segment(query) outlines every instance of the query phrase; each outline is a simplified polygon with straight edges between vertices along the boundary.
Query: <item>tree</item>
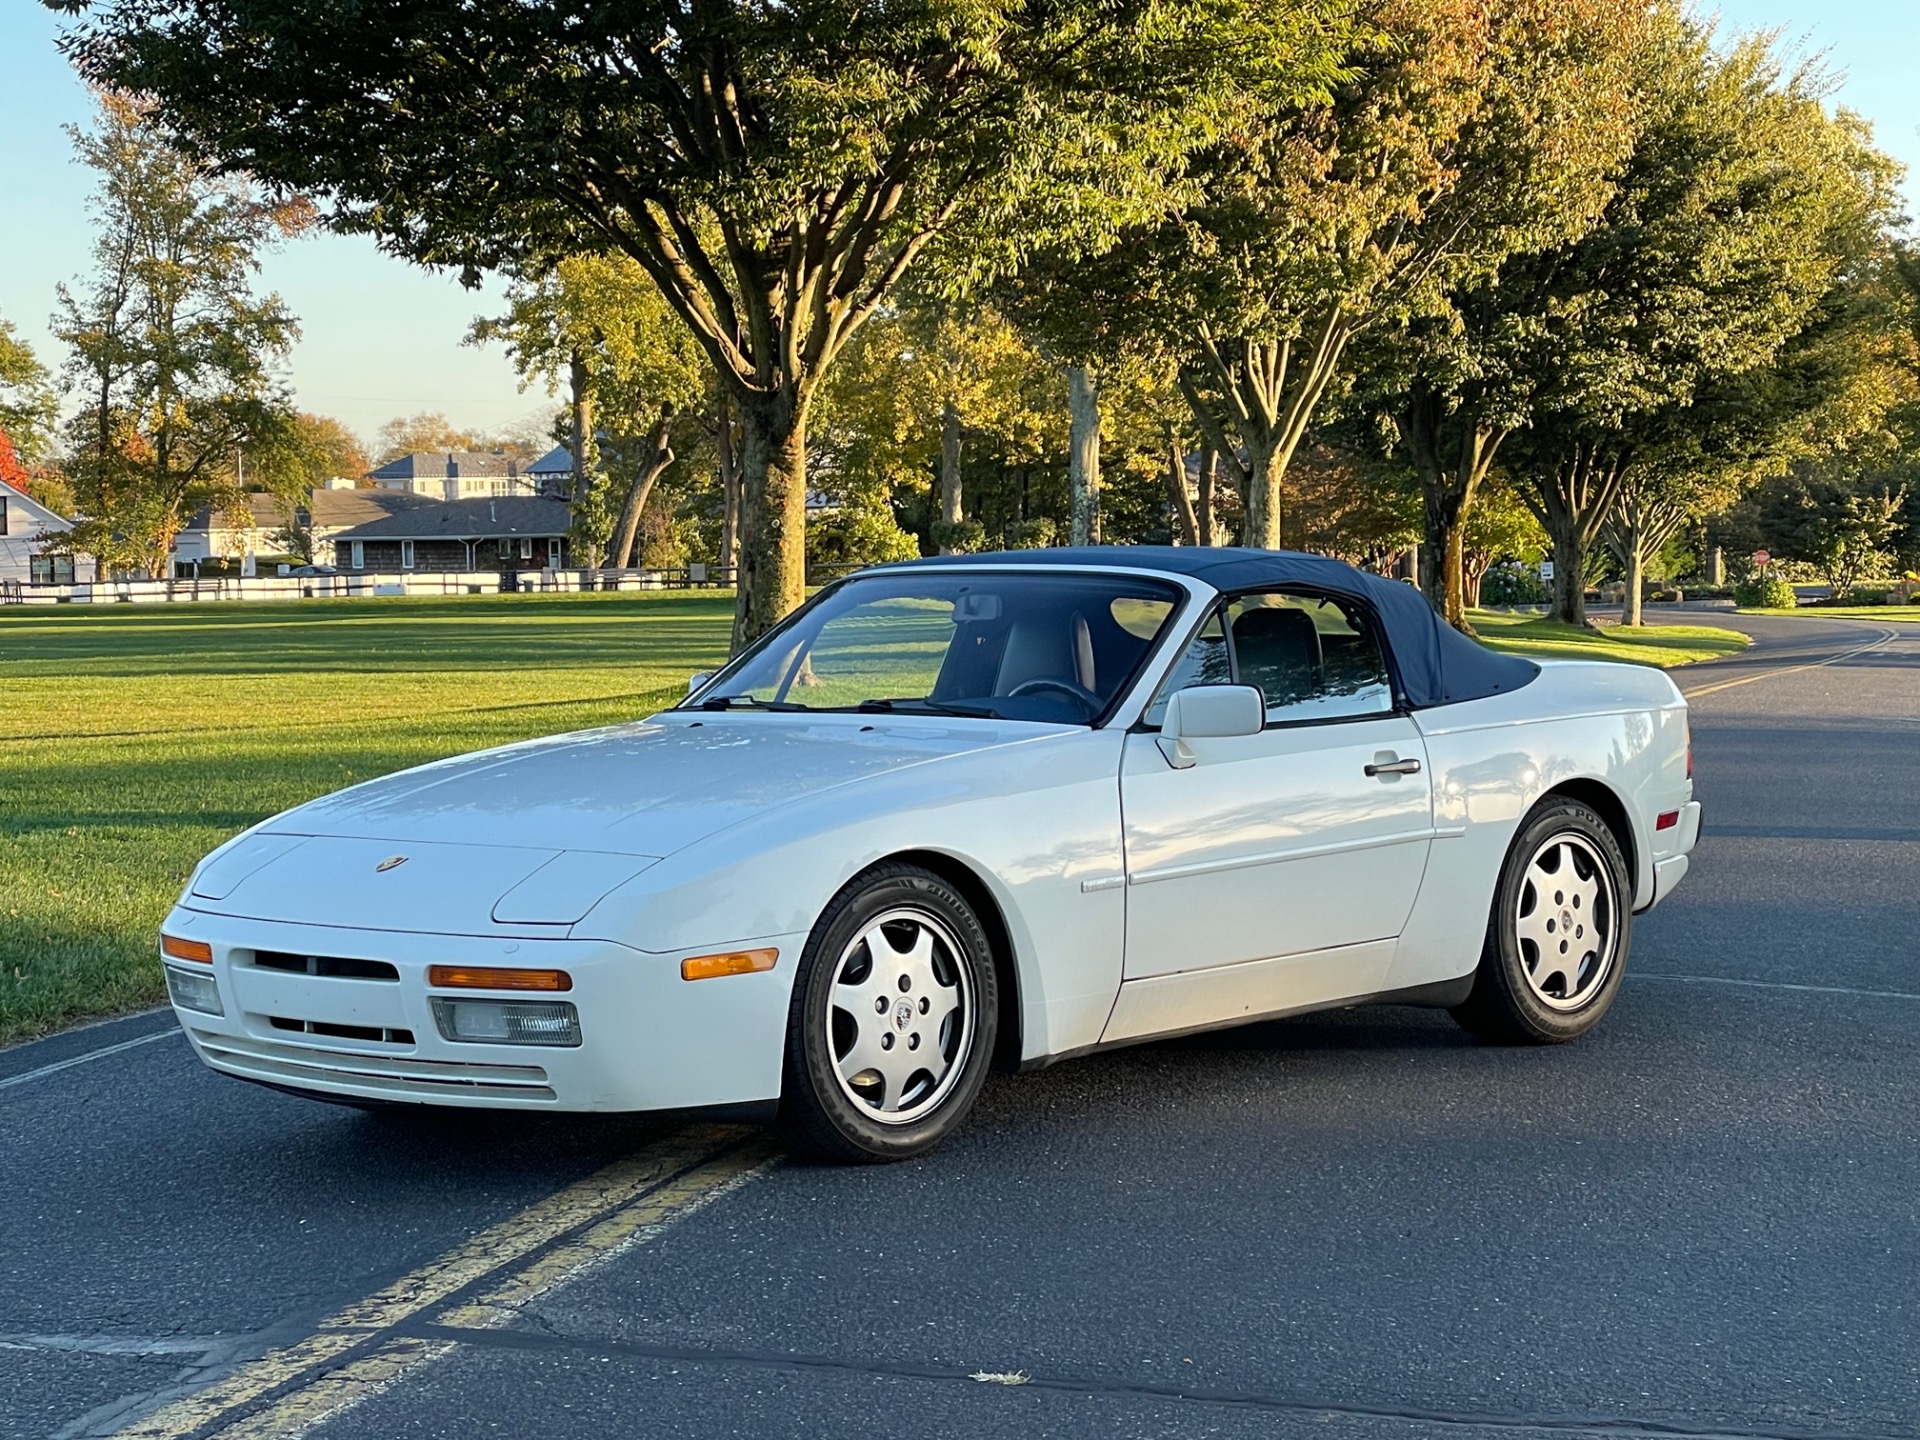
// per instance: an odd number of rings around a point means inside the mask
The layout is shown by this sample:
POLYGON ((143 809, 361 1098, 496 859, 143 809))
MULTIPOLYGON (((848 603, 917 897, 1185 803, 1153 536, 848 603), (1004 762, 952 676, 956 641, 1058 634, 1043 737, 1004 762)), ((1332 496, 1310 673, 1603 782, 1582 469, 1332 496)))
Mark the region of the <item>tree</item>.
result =
POLYGON ((1479 587, 1467 574, 1467 520, 1505 439, 1525 419, 1530 377, 1522 363, 1534 316, 1515 311, 1513 297, 1497 283, 1498 266, 1507 256, 1555 245, 1585 232, 1609 197, 1614 173, 1630 149, 1636 120, 1632 92, 1670 46, 1671 30, 1652 21, 1644 7, 1621 0, 1600 0, 1585 5, 1535 4, 1507 8, 1491 31, 1489 64, 1480 111, 1463 129, 1455 153, 1456 189, 1466 194, 1473 240, 1447 263, 1446 283, 1432 287, 1424 305, 1374 339, 1360 366, 1369 406, 1387 416, 1420 481, 1423 513, 1421 587, 1450 623, 1471 633, 1465 614, 1479 587))
POLYGON ((339 478, 364 483, 362 478, 372 467, 361 441, 345 424, 331 417, 303 412, 295 417, 294 427, 305 464, 305 481, 308 488, 323 486, 327 480, 339 478))
POLYGON ((645 271, 626 256, 583 254, 517 276, 509 293, 510 312, 502 318, 476 321, 470 334, 474 342, 504 342, 525 387, 536 380, 552 388, 565 381, 570 397, 569 447, 573 458, 573 540, 586 566, 606 563, 622 569, 631 563, 642 512, 657 480, 673 462, 672 435, 676 417, 704 397, 709 371, 692 335, 672 311, 645 271))
POLYGON ((457 427, 441 412, 419 412, 409 416, 398 416, 384 423, 377 432, 373 455, 375 465, 382 465, 414 453, 449 453, 486 451, 491 443, 485 432, 457 427))
POLYGON ((1758 512, 1761 535, 1776 558, 1807 563, 1817 568, 1827 580, 1836 598, 1844 597, 1864 573, 1886 559, 1899 531, 1899 518, 1907 498, 1904 490, 1890 489, 1877 477, 1847 476, 1811 465, 1802 467, 1771 495, 1758 512))
POLYGON ((726 385, 740 422, 745 487, 736 645, 753 639, 802 600, 807 421, 822 380, 850 339, 936 241, 946 247, 953 272, 983 278, 1051 236, 1076 235, 1093 247, 1168 204, 1169 184, 1246 83, 1289 83, 1326 70, 1333 0, 1226 0, 1205 6, 1164 6, 1145 0, 975 0, 854 7, 828 0, 769 7, 732 0, 606 5, 437 0, 390 6, 317 6, 302 0, 48 0, 86 17, 66 43, 85 75, 156 96, 187 141, 220 164, 330 199, 336 226, 375 233, 394 252, 468 273, 600 250, 628 254, 654 279, 726 385), (1287 44, 1248 44, 1247 35, 1284 35, 1287 44))
POLYGON ((1634 151, 1599 221, 1579 239, 1511 262, 1499 277, 1518 312, 1537 316, 1520 370, 1534 377, 1528 427, 1509 442, 1509 462, 1554 545, 1556 616, 1567 623, 1584 624, 1585 561, 1639 463, 1705 429, 1713 391, 1776 366, 1785 347, 1817 318, 1821 304, 1866 233, 1883 223, 1887 202, 1884 163, 1847 119, 1831 120, 1821 107, 1816 76, 1782 73, 1762 40, 1748 39, 1718 55, 1697 30, 1652 79, 1634 151))
POLYGON ((1450 286, 1486 273, 1515 247, 1561 237, 1597 208, 1596 189, 1621 144, 1618 52, 1640 21, 1625 0, 1483 4, 1393 0, 1373 10, 1377 29, 1354 40, 1348 76, 1323 103, 1268 108, 1208 153, 1203 199, 1157 233, 1152 263, 1175 271, 1159 290, 1168 301, 1165 341, 1188 362, 1182 381, 1193 413, 1246 497, 1245 543, 1270 547, 1282 543, 1284 475, 1322 400, 1338 386, 1348 345, 1369 328, 1430 312, 1450 286))
POLYGON ((0 435, 8 439, 20 462, 31 464, 45 459, 50 449, 60 410, 50 375, 28 344, 18 338, 12 323, 0 317, 0 435))
POLYGON ((100 176, 93 209, 99 229, 90 284, 79 296, 62 285, 56 333, 71 349, 64 378, 82 404, 68 425, 68 471, 85 519, 62 540, 115 568, 164 574, 173 539, 195 506, 224 504, 240 496, 246 452, 256 453, 255 479, 280 480, 285 457, 297 449, 293 412, 275 375, 297 334, 297 325, 277 296, 255 297, 250 286, 262 246, 305 221, 301 206, 269 203, 241 181, 215 179, 165 142, 150 102, 105 91, 94 132, 70 131, 81 159, 100 176))

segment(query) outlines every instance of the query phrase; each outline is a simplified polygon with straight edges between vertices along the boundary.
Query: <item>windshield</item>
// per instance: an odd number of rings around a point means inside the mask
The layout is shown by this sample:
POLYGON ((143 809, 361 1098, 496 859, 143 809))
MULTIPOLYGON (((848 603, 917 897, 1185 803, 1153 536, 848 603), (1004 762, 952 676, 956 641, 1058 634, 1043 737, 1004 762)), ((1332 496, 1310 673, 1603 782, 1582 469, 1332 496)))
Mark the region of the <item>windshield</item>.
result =
POLYGON ((1000 574, 921 571, 849 579, 766 637, 681 707, 698 709, 841 710, 943 714, 1062 723, 1091 723, 1127 687, 1182 597, 1174 586, 1121 574, 1057 573, 1000 574))

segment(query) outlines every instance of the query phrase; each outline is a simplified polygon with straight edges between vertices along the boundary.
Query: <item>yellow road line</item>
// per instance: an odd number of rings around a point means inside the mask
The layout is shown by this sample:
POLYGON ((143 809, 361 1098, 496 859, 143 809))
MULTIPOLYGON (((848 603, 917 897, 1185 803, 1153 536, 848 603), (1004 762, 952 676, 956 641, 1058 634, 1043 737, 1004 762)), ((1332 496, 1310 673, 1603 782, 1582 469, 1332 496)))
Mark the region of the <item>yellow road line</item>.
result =
MULTIPOLYGON (((179 1440, 234 1418, 219 1434, 291 1434, 341 1407, 299 1402, 302 1395, 325 1384, 325 1394, 360 1398, 436 1355, 439 1343, 396 1338, 371 1354, 336 1366, 347 1353, 454 1297, 461 1289, 494 1275, 508 1274, 513 1263, 586 1226, 592 1234, 669 1181, 682 1210, 651 1204, 632 1228, 662 1227, 766 1164, 770 1153, 763 1142, 741 1150, 742 1130, 701 1126, 678 1133, 571 1186, 492 1227, 366 1299, 350 1304, 321 1321, 313 1335, 243 1364, 212 1385, 170 1403, 117 1432, 114 1440, 179 1440), (236 1414, 272 1392, 293 1387, 258 1416, 236 1414), (270 1431, 254 1430, 256 1422, 271 1420, 286 1406, 288 1422, 270 1431), (313 1414, 302 1423, 295 1414, 313 1414)), ((560 1249, 571 1251, 585 1240, 584 1235, 560 1249)), ((556 1272, 548 1287, 569 1277, 556 1272)))
POLYGON ((1689 700, 1746 684, 1832 665, 1868 652, 1900 638, 1900 631, 1884 628, 1873 640, 1817 661, 1778 669, 1774 669, 1710 685, 1683 690, 1689 700))
MULTIPOLYGON (((529 1305, 631 1247, 648 1240, 767 1169, 775 1158, 771 1145, 757 1141, 721 1156, 652 1191, 571 1240, 545 1253, 476 1302, 446 1311, 435 1320, 440 1327, 486 1329, 503 1327, 529 1305)), ((414 1372, 447 1357, 460 1347, 455 1339, 399 1336, 371 1353, 324 1373, 236 1423, 216 1431, 209 1440, 296 1440, 386 1390, 414 1372)))

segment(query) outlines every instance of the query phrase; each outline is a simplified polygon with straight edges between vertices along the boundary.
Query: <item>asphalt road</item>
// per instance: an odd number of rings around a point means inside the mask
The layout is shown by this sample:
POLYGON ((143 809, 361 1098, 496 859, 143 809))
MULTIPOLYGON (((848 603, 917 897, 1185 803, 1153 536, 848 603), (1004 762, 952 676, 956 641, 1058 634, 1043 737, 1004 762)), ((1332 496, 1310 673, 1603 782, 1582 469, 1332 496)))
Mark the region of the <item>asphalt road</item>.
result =
POLYGON ((203 1073, 165 1016, 137 1017, 0 1053, 0 1436, 397 1436, 1137 1437, 1920 1436, 1920 629, 1801 618, 1743 621, 1762 641, 1745 656, 1691 672, 1698 787, 1709 822, 1692 874, 1669 903, 1636 925, 1632 971, 1601 1030, 1572 1048, 1519 1051, 1477 1046, 1440 1013, 1354 1010, 1124 1051, 992 1083, 970 1128, 925 1162, 859 1171, 767 1162, 760 1140, 717 1134, 691 1159, 665 1123, 501 1118, 401 1124, 285 1097, 203 1073))

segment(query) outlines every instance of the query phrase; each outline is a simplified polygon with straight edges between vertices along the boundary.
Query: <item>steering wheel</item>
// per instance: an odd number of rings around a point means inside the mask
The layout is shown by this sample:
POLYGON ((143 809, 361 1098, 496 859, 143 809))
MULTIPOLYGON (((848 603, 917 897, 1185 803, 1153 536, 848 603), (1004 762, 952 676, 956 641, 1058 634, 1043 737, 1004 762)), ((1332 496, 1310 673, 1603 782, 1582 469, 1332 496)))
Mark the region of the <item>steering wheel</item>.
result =
POLYGON ((1073 682, 1049 677, 1039 677, 1021 683, 1008 692, 1010 698, 1045 691, 1053 691, 1064 694, 1085 706, 1089 715, 1097 714, 1104 706, 1102 698, 1094 692, 1073 682))

